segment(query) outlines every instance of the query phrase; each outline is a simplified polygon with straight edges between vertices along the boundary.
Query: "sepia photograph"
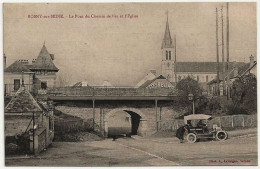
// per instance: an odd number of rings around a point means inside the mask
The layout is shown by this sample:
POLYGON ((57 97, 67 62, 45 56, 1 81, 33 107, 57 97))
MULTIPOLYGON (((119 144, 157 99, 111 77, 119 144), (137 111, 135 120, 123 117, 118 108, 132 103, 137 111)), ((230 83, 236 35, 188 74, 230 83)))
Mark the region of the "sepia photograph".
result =
POLYGON ((75 3, 19 2, 11 3, 3 2, 2 6, 3 20, 3 68, 4 142, 4 165, 10 167, 128 167, 167 166, 258 166, 257 91, 257 2, 251 2, 93 2, 75 3))

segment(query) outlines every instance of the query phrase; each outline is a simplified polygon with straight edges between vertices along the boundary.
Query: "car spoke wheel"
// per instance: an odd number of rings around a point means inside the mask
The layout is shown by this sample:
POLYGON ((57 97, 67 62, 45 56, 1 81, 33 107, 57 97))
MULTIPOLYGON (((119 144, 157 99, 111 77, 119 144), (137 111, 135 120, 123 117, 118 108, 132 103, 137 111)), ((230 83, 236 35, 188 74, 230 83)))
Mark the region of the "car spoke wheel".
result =
POLYGON ((226 140, 228 136, 226 132, 224 131, 218 131, 216 134, 216 138, 218 141, 225 140, 226 140))
POLYGON ((187 141, 190 143, 195 143, 197 139, 197 138, 196 134, 192 133, 189 133, 186 137, 187 141))

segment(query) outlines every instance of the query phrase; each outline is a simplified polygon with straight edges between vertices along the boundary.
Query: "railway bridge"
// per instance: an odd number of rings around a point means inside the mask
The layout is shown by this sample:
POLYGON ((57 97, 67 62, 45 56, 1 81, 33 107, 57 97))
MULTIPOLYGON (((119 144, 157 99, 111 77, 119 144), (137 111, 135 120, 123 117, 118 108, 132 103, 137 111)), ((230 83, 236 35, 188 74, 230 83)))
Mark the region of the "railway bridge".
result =
POLYGON ((123 113, 127 114, 126 119, 130 120, 132 125, 132 134, 136 134, 142 136, 147 136, 152 134, 159 130, 161 121, 167 119, 172 119, 178 115, 178 113, 174 108, 173 104, 177 98, 177 90, 170 88, 156 88, 152 89, 144 88, 114 87, 65 87, 61 88, 53 88, 47 91, 50 100, 53 100, 55 108, 69 114, 77 116, 87 120, 93 121, 93 126, 94 130, 100 132, 106 137, 108 133, 108 126, 112 123, 118 123, 113 120, 113 117, 118 116, 123 113))

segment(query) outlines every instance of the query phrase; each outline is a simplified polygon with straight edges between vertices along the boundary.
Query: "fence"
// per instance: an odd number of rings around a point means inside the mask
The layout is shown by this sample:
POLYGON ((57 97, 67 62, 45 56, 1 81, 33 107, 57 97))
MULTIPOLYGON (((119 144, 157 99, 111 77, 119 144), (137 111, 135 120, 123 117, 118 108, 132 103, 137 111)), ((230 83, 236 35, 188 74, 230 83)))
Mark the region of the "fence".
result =
MULTIPOLYGON (((257 115, 234 115, 232 116, 227 116, 215 117, 209 122, 208 126, 209 128, 212 127, 213 124, 216 124, 224 129, 231 128, 236 128, 253 127, 257 127, 257 115)), ((162 121, 158 123, 159 129, 160 130, 169 130, 173 131, 178 129, 179 127, 184 125, 184 123, 183 119, 176 119, 174 120, 162 121)))

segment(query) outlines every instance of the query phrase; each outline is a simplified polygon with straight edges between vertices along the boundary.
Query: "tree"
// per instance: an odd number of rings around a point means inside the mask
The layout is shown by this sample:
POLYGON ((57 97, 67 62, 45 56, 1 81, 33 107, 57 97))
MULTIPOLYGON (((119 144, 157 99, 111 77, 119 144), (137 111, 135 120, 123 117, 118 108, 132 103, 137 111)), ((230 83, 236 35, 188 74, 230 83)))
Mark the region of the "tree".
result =
POLYGON ((256 112, 257 106, 257 80, 255 75, 250 73, 250 74, 244 76, 234 81, 231 89, 232 89, 231 95, 232 101, 232 105, 229 106, 229 114, 241 114, 239 113, 245 114, 249 114, 253 112, 256 112))
POLYGON ((201 89, 197 81, 188 76, 188 77, 181 80, 176 84, 176 89, 179 90, 179 103, 183 105, 183 106, 191 104, 190 103, 188 99, 188 95, 190 94, 193 94, 195 99, 199 98, 201 95, 201 89))

